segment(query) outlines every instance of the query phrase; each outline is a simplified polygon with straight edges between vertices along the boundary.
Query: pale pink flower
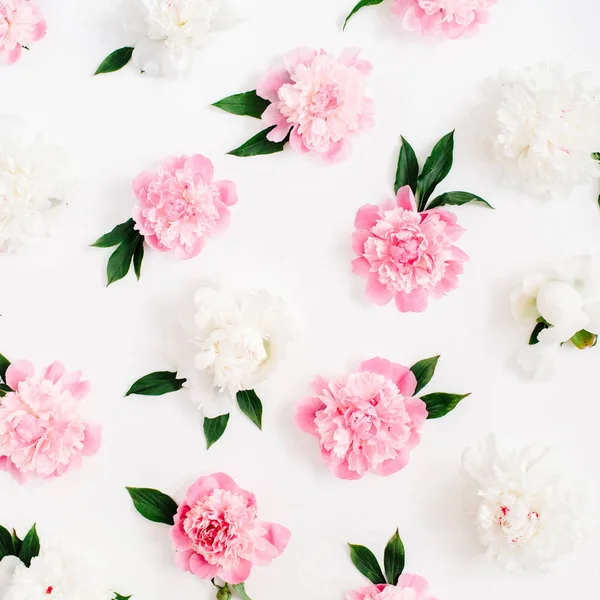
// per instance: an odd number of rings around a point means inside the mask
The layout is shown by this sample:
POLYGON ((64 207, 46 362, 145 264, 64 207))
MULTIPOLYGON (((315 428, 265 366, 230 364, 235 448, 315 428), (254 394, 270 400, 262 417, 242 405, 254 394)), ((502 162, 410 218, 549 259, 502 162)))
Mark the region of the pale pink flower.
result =
POLYGON ((463 272, 463 264, 469 257, 453 243, 465 232, 457 223, 455 214, 439 208, 418 212, 414 196, 408 185, 398 191, 396 201, 389 200, 378 206, 366 204, 360 208, 356 215, 352 246, 358 257, 352 261, 353 273, 367 278, 366 295, 378 305, 384 305, 394 298, 397 309, 403 312, 421 312, 426 309, 430 296, 440 298, 458 286, 458 275, 463 272))
POLYGON ((213 181, 214 172, 212 161, 201 155, 197 154, 190 157, 186 156, 169 158, 160 167, 157 173, 149 171, 142 172, 133 182, 133 189, 139 201, 134 207, 133 214, 136 226, 150 246, 160 251, 173 251, 175 256, 180 259, 189 259, 199 254, 203 248, 208 237, 214 233, 222 231, 228 226, 230 214, 228 209, 238 201, 235 183, 225 180, 213 181))
POLYGON ((394 0, 392 11, 403 16, 403 25, 406 30, 429 35, 438 35, 442 34, 451 39, 457 38, 463 35, 477 32, 480 24, 486 24, 489 19, 489 10, 498 0, 394 0))
POLYGON ((46 23, 42 16, 39 6, 31 0, 0 0, 0 59, 9 64, 13 64, 19 60, 23 47, 28 47, 31 43, 39 41, 45 37, 47 29, 46 23))
POLYGON ((67 372, 63 364, 58 361, 49 366, 41 376, 35 374, 34 366, 28 361, 20 360, 11 364, 6 371, 6 384, 13 390, 0 399, 0 469, 8 471, 20 482, 24 482, 28 475, 37 475, 43 478, 61 477, 67 470, 81 466, 83 456, 91 456, 99 450, 101 438, 100 427, 83 421, 77 411, 78 404, 90 391, 89 381, 82 381, 80 372, 67 372))
POLYGON ((289 132, 291 146, 301 152, 318 152, 326 161, 335 161, 344 158, 350 150, 349 137, 373 125, 373 101, 365 96, 367 77, 372 69, 371 62, 357 58, 360 51, 354 48, 343 51, 339 58, 308 48, 301 48, 284 56, 285 68, 266 72, 261 78, 257 86, 257 94, 271 102, 262 115, 264 123, 275 128, 266 137, 275 143, 284 140, 289 132))
POLYGON ((313 396, 306 398, 299 404, 296 415, 296 424, 300 429, 317 437, 321 447, 322 458, 338 477, 345 479, 358 479, 371 471, 386 476, 401 470, 408 462, 410 453, 420 440, 420 430, 427 417, 426 405, 422 400, 414 397, 417 381, 410 368, 379 358, 374 358, 361 364, 356 373, 328 381, 320 377, 316 378, 312 385, 313 396))
POLYGON ((402 574, 399 579, 397 586, 385 585, 374 585, 363 588, 357 591, 348 592, 345 600, 437 600, 428 593, 429 586, 427 581, 422 577, 410 574, 402 574))
POLYGON ((179 506, 173 526, 170 531, 173 545, 176 551, 176 563, 182 570, 190 572, 203 579, 218 577, 231 585, 246 581, 254 565, 267 566, 284 551, 292 534, 283 526, 258 520, 258 511, 255 496, 237 485, 227 474, 216 473, 209 476, 200 478, 187 490, 184 502, 179 506))

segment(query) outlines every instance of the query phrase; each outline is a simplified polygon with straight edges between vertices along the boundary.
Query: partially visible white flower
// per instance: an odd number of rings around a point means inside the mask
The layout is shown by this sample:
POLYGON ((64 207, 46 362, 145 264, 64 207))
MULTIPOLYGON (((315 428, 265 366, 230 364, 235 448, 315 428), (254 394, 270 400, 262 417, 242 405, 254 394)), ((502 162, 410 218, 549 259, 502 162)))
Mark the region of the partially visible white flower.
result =
POLYGON ((463 455, 462 466, 467 487, 466 496, 468 508, 474 518, 479 541, 486 547, 488 556, 498 559, 507 569, 544 569, 562 555, 572 551, 581 540, 585 521, 584 514, 584 494, 580 485, 570 480, 555 459, 551 449, 538 443, 521 448, 501 443, 493 436, 489 436, 476 446, 466 449, 463 455))
POLYGON ((140 70, 151 76, 163 75, 172 78, 191 73, 194 52, 211 41, 214 32, 231 26, 236 23, 234 0, 129 0, 134 3, 133 8, 135 12, 127 25, 134 35, 136 39, 132 60, 140 70))
POLYGON ((590 155, 600 149, 600 89, 590 82, 585 74, 570 76, 563 66, 543 63, 517 72, 505 72, 489 85, 487 103, 484 112, 492 148, 496 159, 503 164, 507 178, 514 184, 525 186, 528 191, 540 194, 550 193, 567 194, 576 185, 587 183, 591 178, 600 176, 600 165, 590 155))
POLYGON ((0 571, 4 571, 6 559, 12 559, 6 563, 6 571, 12 570, 12 576, 8 578, 8 583, 3 588, 2 600, 69 600, 109 600, 113 599, 113 594, 98 578, 96 574, 90 571, 75 557, 62 552, 56 548, 50 547, 42 550, 39 556, 32 559, 29 569, 15 557, 5 557, 0 564, 0 571))
POLYGON ((548 379, 553 375, 558 359, 561 347, 560 343, 540 342, 539 343, 522 347, 517 354, 517 363, 523 371, 532 375, 535 379, 544 380, 548 379))
POLYGON ((257 384, 266 379, 284 353, 288 342, 294 338, 296 329, 295 319, 280 298, 261 290, 249 294, 239 302, 233 297, 210 288, 201 288, 195 295, 196 316, 194 324, 188 334, 187 358, 177 371, 186 379, 192 400, 199 405, 205 416, 212 418, 228 412, 238 391, 254 389, 257 384))
POLYGON ((36 243, 48 234, 51 220, 60 205, 64 200, 66 188, 66 162, 64 150, 48 144, 41 135, 33 139, 22 119, 14 116, 0 116, 0 252, 13 251, 24 245, 36 243))

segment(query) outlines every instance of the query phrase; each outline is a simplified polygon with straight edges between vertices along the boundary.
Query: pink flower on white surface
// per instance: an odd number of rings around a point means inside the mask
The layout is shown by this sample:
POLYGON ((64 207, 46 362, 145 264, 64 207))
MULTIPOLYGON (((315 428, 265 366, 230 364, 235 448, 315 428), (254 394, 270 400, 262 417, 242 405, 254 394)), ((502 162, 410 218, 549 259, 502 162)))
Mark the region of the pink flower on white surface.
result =
POLYGON ((197 155, 168 158, 160 167, 158 172, 146 171, 140 174, 133 182, 133 189, 138 199, 132 213, 137 228, 150 246, 160 251, 173 251, 178 259, 189 259, 199 254, 203 248, 209 236, 226 228, 230 217, 229 208, 238 201, 235 183, 225 180, 213 181, 214 172, 212 161, 201 155, 197 155))
POLYGON ((463 264, 469 257, 453 243, 465 232, 458 224, 454 214, 440 208, 418 212, 414 196, 408 185, 398 191, 396 201, 389 200, 378 206, 368 204, 361 207, 357 213, 352 241, 353 250, 358 256, 352 263, 353 273, 367 278, 366 296, 378 305, 384 305, 394 299, 397 309, 403 312, 421 312, 427 308, 429 297, 440 298, 458 286, 458 275, 463 272, 463 264))
POLYGON ((437 600, 428 593, 429 586, 427 581, 422 577, 410 574, 402 574, 399 579, 397 586, 387 585, 374 585, 363 588, 357 591, 348 592, 345 600, 437 600))
POLYGON ((28 361, 22 360, 11 363, 6 372, 6 384, 13 390, 0 399, 0 469, 8 471, 20 482, 24 482, 28 475, 37 475, 43 478, 59 477, 70 469, 80 467, 83 456, 90 456, 96 453, 100 447, 101 435, 100 427, 83 421, 77 411, 78 404, 91 391, 89 382, 81 380, 81 372, 67 372, 63 364, 58 361, 49 366, 41 376, 35 374, 34 366, 28 361))
POLYGON ((179 506, 171 532, 171 537, 176 553, 177 564, 182 570, 191 572, 202 579, 220 578, 231 585, 246 581, 254 565, 266 566, 283 552, 289 541, 291 532, 283 526, 258 520, 258 510, 255 496, 237 485, 227 474, 216 473, 206 477, 201 477, 187 490, 184 502, 179 506))
POLYGON ((417 381, 409 368, 381 358, 374 358, 361 364, 355 373, 328 381, 320 377, 316 378, 312 385, 313 395, 301 401, 296 414, 296 424, 300 429, 317 437, 321 447, 322 458, 338 477, 345 479, 358 479, 372 471, 384 476, 392 474, 404 468, 408 462, 411 450, 420 442, 420 431, 428 415, 424 401, 414 397, 417 381))
POLYGON ((42 16, 39 6, 31 0, 0 0, 0 60, 12 65, 20 59, 23 47, 28 47, 31 43, 39 41, 45 37, 47 29, 46 23, 42 16))
POLYGON ((371 63, 358 58, 359 50, 354 48, 343 51, 338 58, 321 51, 307 48, 302 48, 285 55, 285 68, 269 71, 263 75, 257 86, 257 94, 271 103, 262 115, 263 121, 274 129, 267 136, 270 141, 279 142, 285 139, 289 133, 291 146, 301 152, 318 152, 328 161, 335 161, 344 158, 350 150, 349 137, 373 125, 373 101, 365 96, 368 75, 372 69, 371 63))
POLYGON ((429 35, 444 35, 451 39, 477 32, 480 24, 486 24, 489 20, 489 11, 497 0, 395 0, 391 10, 403 17, 403 25, 406 30, 429 35))

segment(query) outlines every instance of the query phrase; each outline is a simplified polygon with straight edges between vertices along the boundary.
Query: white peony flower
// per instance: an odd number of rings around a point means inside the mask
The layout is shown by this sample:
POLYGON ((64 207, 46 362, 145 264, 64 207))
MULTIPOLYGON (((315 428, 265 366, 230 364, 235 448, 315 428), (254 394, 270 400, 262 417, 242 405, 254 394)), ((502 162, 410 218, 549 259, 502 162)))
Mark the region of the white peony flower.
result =
POLYGON ((0 574, 3 578, 0 583, 4 583, 0 591, 0 600, 50 600, 54 598, 58 600, 112 600, 114 594, 99 581, 95 574, 87 570, 75 557, 67 555, 55 548, 42 549, 39 556, 32 559, 29 569, 15 557, 4 557, 0 563, 0 574))
POLYGON ((500 443, 495 436, 490 436, 464 452, 462 464, 467 487, 467 505, 475 520, 478 538, 487 549, 488 556, 497 559, 509 569, 528 569, 545 568, 562 555, 573 550, 582 537, 583 523, 583 493, 579 485, 570 481, 555 462, 549 448, 538 444, 517 448, 500 443))
POLYGON ((281 299, 261 290, 251 293, 238 303, 233 297, 210 288, 202 288, 195 295, 196 316, 194 324, 188 334, 188 356, 178 371, 186 379, 192 400, 199 405, 206 417, 212 418, 230 411, 232 400, 239 391, 252 389, 267 377, 284 353, 288 342, 294 337, 295 328, 294 319, 281 299))
POLYGON ((503 73, 489 88, 487 105, 484 111, 494 155, 504 166, 507 177, 515 184, 525 185, 528 190, 535 193, 568 193, 576 185, 587 183, 593 177, 600 176, 600 166, 590 155, 600 149, 600 90, 588 82, 585 75, 569 76, 563 66, 541 64, 518 72, 503 73))
POLYGON ((134 3, 133 7, 134 13, 128 25, 133 32, 136 39, 132 60, 140 70, 151 76, 164 75, 171 78, 189 74, 191 70, 194 51, 210 42, 214 31, 233 25, 235 11, 231 0, 129 0, 134 3))
POLYGON ((20 118, 12 116, 0 116, 0 252, 17 250, 20 246, 34 243, 47 235, 51 219, 64 198, 66 188, 65 175, 65 155, 62 149, 47 144, 41 136, 32 140, 24 123, 20 118))

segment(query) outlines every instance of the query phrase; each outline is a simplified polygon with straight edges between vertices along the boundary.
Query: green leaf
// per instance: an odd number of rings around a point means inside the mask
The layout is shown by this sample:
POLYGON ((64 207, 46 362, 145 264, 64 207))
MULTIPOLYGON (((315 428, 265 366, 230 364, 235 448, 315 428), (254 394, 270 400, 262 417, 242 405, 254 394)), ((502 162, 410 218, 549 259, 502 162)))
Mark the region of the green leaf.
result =
POLYGON ((13 391, 8 385, 1 383, 0 384, 0 392, 8 393, 13 391))
POLYGON ((137 231, 133 231, 118 247, 109 258, 107 269, 107 277, 108 281, 107 286, 125 277, 129 271, 139 239, 144 237, 137 231))
POLYGON ((552 326, 545 321, 541 316, 537 321, 537 323, 530 337, 529 345, 535 345, 539 343, 538 336, 543 330, 547 329, 552 326))
POLYGON ((127 596, 124 596, 119 594, 115 592, 113 600, 128 600, 133 597, 131 595, 127 596))
POLYGON ((230 113, 242 116, 248 116, 260 119, 263 113, 271 103, 257 95, 256 90, 234 95, 224 98, 212 105, 230 113))
POLYGON ((428 200, 438 184, 448 175, 453 164, 454 130, 441 139, 435 146, 431 154, 426 161, 421 174, 418 179, 418 183, 419 211, 425 210, 428 200))
POLYGON ((6 556, 18 556, 18 552, 16 550, 14 545, 13 538, 8 530, 1 526, 0 527, 0 560, 6 556))
POLYGON ((242 411, 258 428, 262 430, 262 415, 263 409, 261 401, 253 390, 245 390, 237 393, 237 401, 239 406, 242 411))
POLYGON ((13 529, 12 534, 12 538, 15 554, 15 556, 19 556, 22 545, 22 541, 18 536, 15 529, 13 529))
POLYGON ((6 381, 6 372, 11 363, 8 359, 1 354, 0 355, 0 379, 4 381, 6 381))
POLYGON ((123 47, 113 52, 106 57, 99 66, 94 74, 95 75, 117 71, 123 68, 131 59, 135 47, 123 47))
POLYGON ((415 395, 425 387, 431 380, 435 372, 440 355, 438 355, 433 357, 422 360, 418 362, 409 369, 414 373, 417 382, 417 386, 415 390, 415 395))
POLYGON ((141 276, 141 269, 144 256, 144 237, 139 235, 137 244, 134 251, 133 261, 134 269, 138 282, 141 276))
POLYGON ((480 202, 484 204, 489 208, 494 209, 487 201, 480 197, 467 192, 455 191, 453 192, 447 192, 439 196, 433 200, 431 202, 427 208, 430 209, 439 207, 445 205, 463 205, 473 201, 474 202, 480 202))
POLYGON ((212 419, 204 417, 203 427, 208 449, 221 438, 227 426, 230 415, 228 414, 224 414, 212 419))
POLYGON ((596 346, 598 341, 598 337, 597 335, 585 330, 581 330, 571 337, 571 341, 578 349, 582 350, 596 346))
POLYGON ((92 245, 93 247, 104 248, 112 247, 117 245, 124 241, 131 233, 134 229, 135 223, 133 219, 129 219, 129 220, 116 226, 112 231, 102 236, 92 245))
POLYGON ((372 583, 377 585, 386 583, 386 581, 379 564, 373 553, 365 546, 349 544, 352 562, 360 572, 368 578, 372 583))
POLYGON ((137 380, 126 393, 126 397, 133 394, 148 396, 158 396, 177 391, 181 389, 187 380, 184 378, 177 379, 177 372, 162 371, 151 373, 137 380))
POLYGON ((390 585, 397 586, 398 580, 404 569, 405 563, 405 552, 403 543, 399 535, 399 531, 397 530, 389 541, 385 549, 384 558, 384 567, 387 581, 390 585))
POLYGON ((418 161, 411 145, 401 136, 402 145, 400 151, 394 188, 396 195, 399 189, 409 184, 413 194, 416 194, 419 171, 418 161))
POLYGON ((244 583, 239 583, 241 584, 230 584, 231 591, 242 600, 251 600, 251 599, 246 592, 244 583))
POLYGON ((30 567, 31 560, 39 555, 40 549, 40 543, 35 523, 23 540, 19 555, 19 559, 24 563, 26 567, 30 567))
POLYGON ((464 395, 443 393, 433 393, 421 397, 421 401, 425 402, 428 413, 427 419, 436 419, 444 416, 453 410, 458 404, 462 400, 470 395, 470 393, 464 395))
POLYGON ((289 140, 290 133, 287 135, 285 139, 280 142, 272 142, 266 139, 268 134, 275 126, 273 126, 262 131, 256 135, 239 147, 227 153, 239 157, 249 157, 259 155, 264 155, 276 153, 282 151, 285 145, 289 140))
POLYGON ((345 20, 343 27, 344 31, 350 18, 360 10, 365 7, 370 6, 381 4, 384 0, 360 0, 356 6, 352 10, 345 20))
POLYGON ((132 500, 137 511, 148 520, 169 525, 174 525, 174 515, 176 514, 178 507, 175 501, 170 497, 155 489, 126 487, 127 490, 132 500))

